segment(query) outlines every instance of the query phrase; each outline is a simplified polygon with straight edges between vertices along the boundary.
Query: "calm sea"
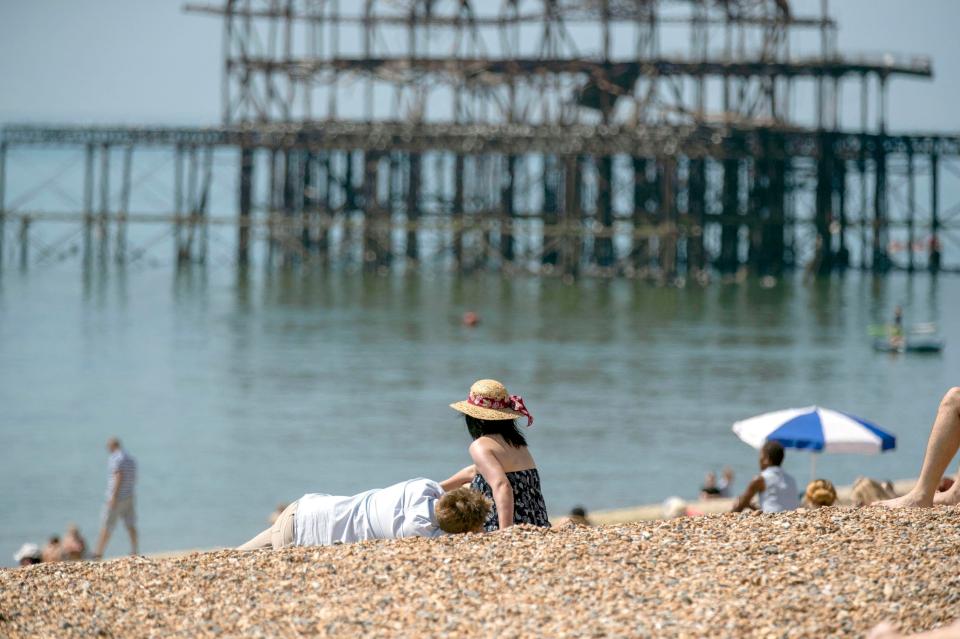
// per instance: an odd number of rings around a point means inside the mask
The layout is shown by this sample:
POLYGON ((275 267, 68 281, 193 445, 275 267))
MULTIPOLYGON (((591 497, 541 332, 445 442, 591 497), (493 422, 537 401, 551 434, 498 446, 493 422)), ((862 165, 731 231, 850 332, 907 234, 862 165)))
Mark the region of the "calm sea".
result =
MULTIPOLYGON (((447 405, 462 398, 475 378, 495 377, 523 396, 537 419, 529 434, 551 512, 561 515, 578 503, 597 510, 696 494, 704 472, 728 464, 737 471, 737 490, 756 470, 756 452, 731 434, 732 421, 765 411, 817 403, 868 417, 898 434, 898 451, 879 457, 823 456, 817 474, 845 484, 861 473, 883 478, 915 477, 938 399, 960 376, 960 278, 894 275, 881 279, 859 274, 808 284, 792 279, 767 290, 755 282, 674 289, 627 281, 587 281, 569 286, 554 279, 254 271, 243 277, 227 267, 177 273, 166 267, 85 273, 75 264, 58 264, 22 272, 8 267, 0 278, 0 563, 11 564, 11 555, 25 540, 40 543, 73 520, 93 542, 106 481, 104 440, 117 434, 139 462, 138 507, 143 551, 236 545, 262 529, 273 506, 308 492, 347 494, 419 475, 441 479, 467 464, 469 439, 462 422, 447 405), (938 322, 948 345, 942 356, 889 356, 872 352, 867 327, 889 318, 897 303, 905 306, 907 323, 938 322), (468 310, 479 313, 480 326, 465 329, 459 319, 468 310)), ((806 482, 809 457, 788 453, 787 468, 806 482)), ((127 552, 126 537, 119 528, 108 554, 127 552)))

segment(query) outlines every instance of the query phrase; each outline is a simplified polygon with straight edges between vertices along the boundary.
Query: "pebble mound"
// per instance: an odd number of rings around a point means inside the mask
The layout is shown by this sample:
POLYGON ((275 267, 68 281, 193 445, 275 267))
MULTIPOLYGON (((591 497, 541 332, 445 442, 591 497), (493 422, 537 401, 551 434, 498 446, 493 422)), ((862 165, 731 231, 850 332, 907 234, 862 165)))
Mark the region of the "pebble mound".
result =
POLYGON ((891 620, 904 630, 918 631, 943 625, 960 615, 960 509, 899 510, 832 508, 775 515, 732 514, 591 528, 515 528, 499 533, 254 552, 217 551, 164 559, 129 558, 96 563, 63 563, 0 571, 0 637, 188 637, 223 636, 266 637, 324 636, 637 637, 815 637, 861 635, 880 620, 891 620))

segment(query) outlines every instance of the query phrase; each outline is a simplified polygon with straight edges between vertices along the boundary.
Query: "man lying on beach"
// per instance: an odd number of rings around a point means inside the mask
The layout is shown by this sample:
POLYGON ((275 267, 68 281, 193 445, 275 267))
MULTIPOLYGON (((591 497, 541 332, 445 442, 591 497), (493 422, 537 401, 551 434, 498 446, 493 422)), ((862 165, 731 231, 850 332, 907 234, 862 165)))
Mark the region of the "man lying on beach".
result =
POLYGON ((877 502, 879 505, 890 508, 907 507, 930 507, 934 505, 955 505, 960 503, 960 473, 957 479, 946 491, 937 493, 937 489, 950 462, 960 447, 960 387, 952 387, 942 398, 929 438, 918 481, 910 492, 898 498, 877 502))
POLYGON ((795 480, 781 468, 784 457, 784 447, 776 441, 766 441, 761 449, 759 459, 761 473, 752 479, 744 493, 734 501, 732 512, 740 512, 747 508, 753 508, 751 502, 754 496, 758 495, 759 509, 765 513, 774 513, 794 510, 799 507, 798 491, 795 480))
POLYGON ((244 550, 298 546, 328 545, 375 539, 389 539, 418 536, 428 537, 481 531, 493 504, 483 495, 465 485, 446 493, 440 484, 428 479, 418 478, 351 496, 338 496, 322 494, 306 494, 286 508, 272 526, 238 548, 244 550))

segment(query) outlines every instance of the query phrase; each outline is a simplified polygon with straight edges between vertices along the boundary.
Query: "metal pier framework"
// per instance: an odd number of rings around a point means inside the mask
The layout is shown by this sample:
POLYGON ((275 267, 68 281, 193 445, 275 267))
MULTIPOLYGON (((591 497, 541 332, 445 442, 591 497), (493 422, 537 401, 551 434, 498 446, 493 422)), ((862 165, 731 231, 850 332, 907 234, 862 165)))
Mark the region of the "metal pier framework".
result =
POLYGON ((187 5, 190 12, 218 16, 223 22, 222 125, 210 128, 166 128, 5 126, 0 131, 0 253, 19 238, 19 259, 27 263, 30 224, 56 221, 80 224, 85 253, 127 258, 126 225, 135 221, 170 225, 177 262, 205 261, 211 225, 236 226, 235 260, 247 264, 256 237, 265 238, 264 261, 356 263, 376 270, 428 262, 462 270, 486 268, 554 273, 699 278, 711 269, 727 275, 745 268, 772 277, 797 264, 821 275, 853 266, 883 272, 891 268, 939 270, 960 207, 940 208, 941 178, 960 159, 960 134, 896 134, 887 131, 887 86, 893 77, 933 77, 928 58, 846 56, 836 49, 837 26, 823 0, 816 15, 798 15, 786 0, 229 0, 219 5, 187 5), (83 149, 82 210, 68 213, 4 206, 9 150, 27 145, 83 149), (130 211, 135 156, 150 146, 168 151, 172 168, 172 204, 164 214, 130 211), (236 209, 219 216, 211 210, 210 184, 221 175, 212 158, 223 149, 232 154, 236 209), (120 188, 110 191, 111 161, 120 161, 120 188), (928 201, 918 203, 918 182, 928 201), (857 113, 855 125, 840 120, 857 113))

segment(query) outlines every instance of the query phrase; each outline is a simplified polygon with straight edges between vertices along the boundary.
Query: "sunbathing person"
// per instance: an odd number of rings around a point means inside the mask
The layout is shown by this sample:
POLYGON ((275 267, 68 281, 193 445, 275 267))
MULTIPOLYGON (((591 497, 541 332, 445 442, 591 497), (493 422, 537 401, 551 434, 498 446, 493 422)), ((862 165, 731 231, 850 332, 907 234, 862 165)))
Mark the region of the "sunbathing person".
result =
POLYGON ((418 478, 351 496, 337 496, 322 494, 307 494, 287 507, 272 526, 238 548, 244 550, 298 546, 328 545, 375 539, 389 539, 418 536, 427 537, 481 531, 492 505, 481 493, 464 486, 447 492, 438 483, 428 479, 418 478))
POLYGON ((871 505, 875 503, 894 498, 896 494, 878 481, 867 477, 858 477, 854 483, 851 493, 851 500, 854 506, 861 507, 871 505))
POLYGON ((947 391, 941 401, 928 442, 919 478, 915 486, 907 494, 897 498, 879 502, 879 505, 890 508, 907 507, 930 507, 934 505, 954 505, 960 503, 960 482, 955 482, 948 490, 938 493, 937 489, 948 466, 960 446, 960 387, 953 387, 947 391))

